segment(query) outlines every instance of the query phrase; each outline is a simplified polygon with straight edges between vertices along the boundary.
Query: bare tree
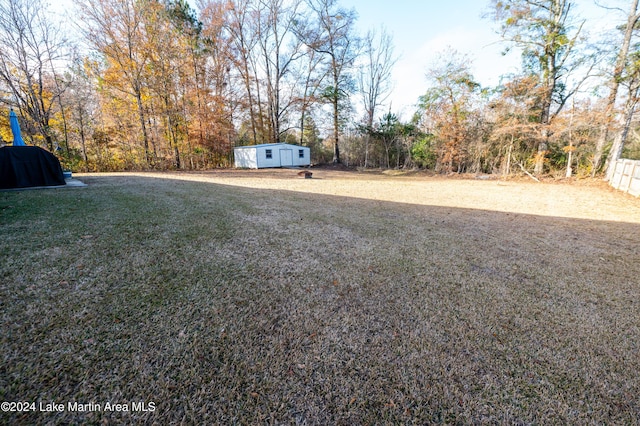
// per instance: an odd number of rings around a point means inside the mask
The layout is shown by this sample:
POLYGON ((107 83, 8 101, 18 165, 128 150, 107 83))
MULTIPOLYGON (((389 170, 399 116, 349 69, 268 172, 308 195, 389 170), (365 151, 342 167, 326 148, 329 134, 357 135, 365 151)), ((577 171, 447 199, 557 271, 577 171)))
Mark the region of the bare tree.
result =
POLYGON ((259 103, 259 88, 255 83, 255 63, 253 52, 258 43, 256 27, 255 14, 252 10, 251 0, 229 0, 228 15, 225 23, 229 36, 230 47, 229 52, 231 60, 240 75, 246 94, 246 101, 251 125, 252 139, 254 144, 259 142, 262 138, 262 120, 259 103))
POLYGON ((85 61, 76 60, 71 66, 69 74, 70 87, 64 94, 64 102, 70 111, 69 126, 72 134, 77 134, 79 139, 82 157, 85 164, 85 172, 90 170, 88 150, 88 141, 92 132, 98 108, 97 101, 97 94, 89 70, 89 66, 86 59, 85 61))
POLYGON ((623 113, 621 131, 616 135, 607 159, 606 179, 611 180, 615 167, 615 162, 621 157, 623 149, 629 135, 634 117, 640 97, 640 52, 637 51, 630 55, 630 62, 626 68, 626 76, 622 80, 622 84, 626 87, 628 94, 623 113))
POLYGON ((615 117, 615 108, 622 76, 628 61, 629 51, 634 30, 637 24, 640 20, 640 13, 638 13, 638 0, 632 0, 629 12, 628 12, 626 25, 624 27, 624 33, 623 40, 617 55, 613 71, 609 83, 610 90, 605 108, 606 120, 603 124, 597 142, 593 161, 592 178, 597 173, 600 167, 605 146, 611 129, 611 125, 615 117))
POLYGON ((318 92, 323 81, 327 75, 327 69, 322 67, 322 55, 310 48, 309 50, 299 63, 295 71, 299 85, 302 89, 297 96, 297 102, 300 115, 299 123, 300 143, 302 145, 305 139, 305 127, 309 118, 313 106, 317 104, 318 92))
POLYGON ((365 124, 367 131, 367 135, 365 135, 365 160, 364 167, 368 166, 369 134, 373 127, 375 116, 378 109, 389 97, 392 85, 391 76, 392 71, 397 59, 394 55, 393 48, 393 41, 391 35, 382 27, 379 34, 374 30, 370 30, 366 35, 363 41, 364 59, 358 79, 358 86, 366 116, 365 117, 365 124))
POLYGON ((10 96, 2 101, 12 106, 16 106, 22 113, 38 130, 44 139, 47 147, 52 151, 54 147, 50 124, 53 108, 67 86, 56 80, 56 67, 61 65, 69 55, 68 42, 63 35, 60 26, 53 23, 47 16, 46 5, 39 0, 0 0, 0 80, 10 96))
POLYGON ((333 163, 340 163, 339 139, 341 128, 340 114, 343 110, 343 106, 347 103, 353 88, 350 72, 353 67, 359 52, 359 40, 354 31, 354 26, 356 19, 356 14, 354 10, 347 10, 338 6, 337 0, 307 0, 308 6, 312 9, 317 26, 314 31, 308 33, 305 42, 310 48, 327 57, 328 73, 330 84, 324 88, 323 95, 332 107, 333 134, 334 150, 333 163))
MULTIPOLYGON (((319 104, 321 86, 328 75, 328 68, 325 55, 315 50, 307 44, 305 53, 295 65, 292 71, 298 87, 297 99, 296 100, 300 115, 298 124, 299 128, 299 138, 301 146, 304 142, 305 138, 305 128, 309 120, 313 121, 310 115, 314 107, 319 104)), ((293 31, 299 41, 306 43, 315 38, 317 29, 308 13, 302 13, 295 18, 293 31)))
POLYGON ((300 1, 296 0, 289 2, 282 0, 260 0, 260 13, 258 38, 262 56, 261 60, 266 88, 267 104, 267 111, 269 119, 270 142, 278 142, 282 134, 287 130, 288 115, 295 101, 294 92, 299 89, 294 79, 290 78, 293 66, 304 54, 302 47, 302 42, 295 34, 296 19, 300 5, 300 1))

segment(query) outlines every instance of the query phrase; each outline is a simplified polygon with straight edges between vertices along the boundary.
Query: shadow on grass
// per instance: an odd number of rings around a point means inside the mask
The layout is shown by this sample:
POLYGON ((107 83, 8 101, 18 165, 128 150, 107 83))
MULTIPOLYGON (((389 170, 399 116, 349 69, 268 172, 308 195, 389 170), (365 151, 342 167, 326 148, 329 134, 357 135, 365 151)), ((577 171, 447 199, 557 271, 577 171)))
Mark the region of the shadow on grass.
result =
POLYGON ((410 204, 129 176, 86 178, 90 186, 82 191, 47 191, 0 194, 1 251, 8 254, 0 265, 3 363, 0 367, 0 397, 6 401, 36 401, 36 411, 0 413, 1 422, 24 424, 51 423, 284 423, 335 424, 477 422, 536 423, 636 423, 640 418, 638 344, 640 337, 638 225, 410 204), (64 404, 62 412, 40 412, 39 402, 64 404), (109 410, 107 403, 125 406, 126 412, 109 410))

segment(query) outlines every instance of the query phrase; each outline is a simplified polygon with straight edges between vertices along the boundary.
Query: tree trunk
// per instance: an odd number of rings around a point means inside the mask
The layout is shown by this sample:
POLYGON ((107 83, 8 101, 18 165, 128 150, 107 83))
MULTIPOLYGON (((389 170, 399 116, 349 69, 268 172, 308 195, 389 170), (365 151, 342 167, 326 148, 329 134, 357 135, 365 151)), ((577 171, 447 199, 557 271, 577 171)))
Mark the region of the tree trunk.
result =
POLYGON ((567 153, 568 154, 567 163, 567 167, 565 177, 569 179, 572 175, 572 168, 573 146, 573 142, 572 137, 573 133, 572 131, 573 127, 573 123, 575 111, 575 99, 572 104, 572 110, 570 118, 569 127, 569 145, 567 153))
POLYGON ((305 109, 304 104, 301 111, 300 126, 300 138, 299 143, 302 147, 304 144, 304 127, 305 113, 305 109))
POLYGON ((81 142, 81 146, 82 154, 85 165, 85 172, 88 172, 89 170, 88 158, 86 146, 86 139, 84 125, 84 121, 81 116, 79 119, 80 120, 79 125, 80 123, 79 130, 81 142))
MULTIPOLYGON (((621 158, 622 151, 629 132, 635 111, 636 102, 630 99, 626 108, 625 115, 625 121, 621 132, 616 138, 608 156, 607 161, 606 174, 605 179, 610 180, 613 175, 616 161, 621 158)), ((631 98, 635 97, 634 94, 630 94, 631 98)))
POLYGON ((534 171, 534 175, 538 176, 543 173, 544 169, 544 163, 547 152, 548 146, 548 142, 550 134, 548 123, 543 123, 542 135, 542 141, 539 142, 535 161, 534 171))
POLYGON ((333 164, 337 164, 341 162, 340 158, 339 143, 339 99, 337 90, 337 80, 336 82, 335 90, 336 92, 333 99, 334 129, 334 149, 333 164))
POLYGON ((505 171, 505 177, 510 175, 511 159, 513 146, 514 144, 514 136, 512 133, 511 138, 511 140, 508 151, 507 160, 505 171))
POLYGON ((621 77, 626 63, 634 28, 640 18, 640 14, 637 14, 638 0, 632 0, 631 8, 628 17, 623 42, 617 57, 613 75, 611 79, 611 89, 605 111, 605 122, 602 124, 600 133, 596 145, 596 149, 593 162, 592 177, 598 172, 602 158, 604 148, 608 138, 611 124, 613 120, 615 105, 621 77))
MULTIPOLYGON (((573 151, 572 149, 568 151, 568 152, 567 166, 565 178, 570 178, 572 175, 572 157, 573 151)), ((569 147, 572 148, 572 146, 569 147)))
POLYGON ((370 135, 368 134, 366 135, 365 136, 365 153, 364 168, 366 169, 368 166, 368 153, 369 147, 370 135))
POLYGON ((175 165, 178 170, 182 167, 180 154, 179 150, 177 134, 178 134, 178 126, 174 124, 174 153, 175 165))
POLYGON ((140 90, 136 86, 135 90, 136 100, 138 109, 138 113, 143 139, 143 144, 145 152, 146 161, 148 166, 152 165, 152 161, 149 149, 149 141, 146 124, 145 122, 144 109, 140 90))

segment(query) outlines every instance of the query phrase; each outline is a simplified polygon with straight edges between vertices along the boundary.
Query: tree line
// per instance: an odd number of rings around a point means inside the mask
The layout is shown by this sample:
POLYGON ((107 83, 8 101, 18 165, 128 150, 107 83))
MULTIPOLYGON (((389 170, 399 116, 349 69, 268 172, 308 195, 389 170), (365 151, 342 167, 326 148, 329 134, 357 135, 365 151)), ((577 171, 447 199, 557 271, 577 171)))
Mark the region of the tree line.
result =
POLYGON ((474 78, 467 56, 453 51, 442 53, 424 73, 430 84, 426 93, 416 93, 416 113, 405 122, 386 103, 393 89, 391 76, 396 60, 392 36, 382 27, 361 34, 356 31, 357 11, 343 7, 337 0, 198 0, 197 11, 185 0, 75 0, 74 23, 63 22, 42 0, 0 0, 0 99, 7 113, 0 118, 0 137, 11 140, 7 117, 10 107, 19 112, 25 138, 56 153, 67 168, 80 171, 167 169, 197 169, 231 166, 233 146, 278 142, 293 143, 311 147, 313 163, 333 162, 362 167, 423 168, 445 173, 554 174, 596 176, 618 157, 640 158, 635 112, 640 88, 640 57, 638 0, 626 0, 625 9, 602 9, 620 18, 606 40, 588 40, 572 0, 490 0, 488 18, 502 35, 505 45, 522 51, 522 67, 519 73, 504 76, 498 87, 482 87, 474 78))

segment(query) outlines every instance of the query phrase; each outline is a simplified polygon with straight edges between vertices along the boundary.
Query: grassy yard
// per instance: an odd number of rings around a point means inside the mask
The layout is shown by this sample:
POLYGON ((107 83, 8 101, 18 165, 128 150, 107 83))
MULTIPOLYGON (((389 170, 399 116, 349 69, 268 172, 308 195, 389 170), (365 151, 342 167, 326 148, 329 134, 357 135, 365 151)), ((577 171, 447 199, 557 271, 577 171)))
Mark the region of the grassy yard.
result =
POLYGON ((438 205, 437 200, 447 196, 449 181, 384 177, 333 178, 328 172, 323 179, 300 180, 259 177, 258 182, 276 182, 273 188, 258 188, 224 176, 209 182, 128 175, 82 177, 88 188, 0 192, 0 294, 1 334, 0 400, 35 402, 35 411, 0 412, 0 424, 144 423, 149 424, 397 424, 460 423, 559 424, 638 424, 640 417, 640 201, 598 187, 588 188, 611 205, 627 206, 610 221, 579 214, 571 218, 573 186, 534 186, 567 198, 548 202, 543 215, 493 208, 492 192, 512 200, 528 192, 515 187, 498 187, 495 182, 456 181, 458 185, 486 190, 486 202, 467 206, 438 205), (391 194, 410 189, 402 198, 370 196, 377 190, 391 194), (49 403, 64 404, 62 411, 41 412, 49 403), (556 202, 566 214, 553 214, 556 202))

